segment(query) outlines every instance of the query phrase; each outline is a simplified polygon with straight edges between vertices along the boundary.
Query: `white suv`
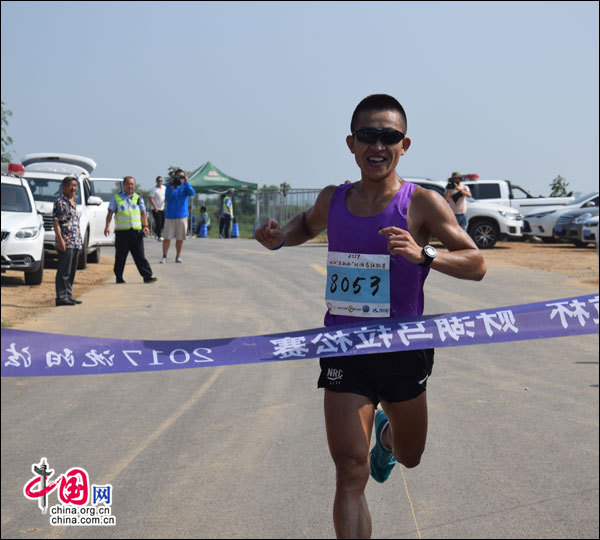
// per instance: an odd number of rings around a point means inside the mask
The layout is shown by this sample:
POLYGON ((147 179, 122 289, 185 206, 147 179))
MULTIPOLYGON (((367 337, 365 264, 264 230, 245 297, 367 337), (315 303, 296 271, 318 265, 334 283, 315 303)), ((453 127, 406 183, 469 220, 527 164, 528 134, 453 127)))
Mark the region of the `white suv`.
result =
MULTIPOLYGON (((103 202, 100 207, 105 217, 108 212, 108 206, 114 194, 119 193, 123 190, 123 180, 119 178, 99 178, 91 177, 90 179, 93 196, 94 195, 101 198, 103 202)), ((115 241, 114 228, 115 219, 112 219, 109 227, 109 234, 106 238, 106 245, 114 246, 115 241)))
POLYGON ((38 214, 32 194, 27 183, 19 177, 24 173, 24 167, 14 164, 2 163, 1 188, 1 271, 12 270, 23 270, 25 283, 29 285, 38 285, 42 283, 44 267, 44 230, 42 216, 38 214))
POLYGON ((100 259, 100 246, 115 244, 103 236, 107 211, 102 206, 103 200, 93 194, 89 174, 95 169, 96 164, 92 159, 78 155, 45 153, 43 154, 30 154, 23 157, 21 161, 25 168, 25 177, 32 191, 38 211, 42 213, 44 221, 44 247, 46 256, 57 256, 52 212, 54 203, 62 193, 62 180, 67 176, 74 176, 78 182, 78 190, 75 198, 80 224, 83 246, 79 257, 77 269, 86 269, 87 262, 98 263, 100 259))
MULTIPOLYGON (((480 201, 472 198, 468 198, 466 217, 468 222, 467 231, 479 249, 488 249, 493 248, 497 241, 502 238, 522 239, 523 218, 519 211, 505 205, 480 201)), ((435 191, 444 197, 446 182, 436 181, 425 178, 402 177, 407 181, 435 191)))

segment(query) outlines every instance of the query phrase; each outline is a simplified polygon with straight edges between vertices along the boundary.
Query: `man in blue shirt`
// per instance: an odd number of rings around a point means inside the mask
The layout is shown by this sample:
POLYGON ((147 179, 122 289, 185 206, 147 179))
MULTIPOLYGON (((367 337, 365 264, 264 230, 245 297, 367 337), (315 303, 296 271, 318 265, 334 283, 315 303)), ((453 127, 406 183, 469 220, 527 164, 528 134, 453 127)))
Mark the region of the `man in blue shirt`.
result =
POLYGON ((175 262, 182 263, 181 254, 184 241, 187 235, 187 230, 189 213, 188 208, 188 199, 195 194, 195 190, 189 185, 187 176, 183 170, 177 169, 172 180, 167 187, 165 195, 166 205, 165 225, 163 231, 163 256, 160 263, 166 263, 167 259, 167 254, 171 243, 171 239, 175 238, 176 242, 176 257, 175 262))

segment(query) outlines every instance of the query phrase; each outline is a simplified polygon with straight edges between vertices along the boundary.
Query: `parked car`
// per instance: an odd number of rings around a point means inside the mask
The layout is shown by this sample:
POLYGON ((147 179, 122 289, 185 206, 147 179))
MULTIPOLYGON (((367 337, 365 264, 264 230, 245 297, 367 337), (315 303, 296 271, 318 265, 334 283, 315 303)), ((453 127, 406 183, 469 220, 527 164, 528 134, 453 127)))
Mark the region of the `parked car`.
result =
MULTIPOLYGON (((472 198, 467 198, 467 231, 479 249, 488 249, 493 248, 497 241, 503 238, 522 239, 523 218, 520 212, 506 205, 476 200, 472 198)), ((438 181, 425 178, 402 177, 407 181, 435 191, 443 196, 445 192, 446 182, 438 181)))
POLYGON ((582 231, 584 223, 594 217, 598 217, 599 207, 581 208, 564 212, 560 214, 554 228, 554 235, 559 241, 568 242, 572 242, 575 246, 580 247, 586 246, 588 242, 583 239, 582 231))
MULTIPOLYGON (((108 205, 113 195, 122 191, 122 187, 123 179, 117 178, 98 178, 92 177, 90 179, 93 196, 94 195, 101 198, 103 202, 100 206, 105 217, 108 212, 108 205)), ((103 245, 109 246, 114 246, 115 239, 114 232, 114 226, 115 220, 113 219, 110 224, 110 233, 103 245)))
POLYGON ((472 194, 473 198, 479 201, 491 202, 511 207, 525 215, 536 211, 538 212, 555 209, 559 209, 574 202, 575 198, 570 194, 564 197, 537 197, 533 195, 526 189, 520 186, 513 184, 507 180, 495 179, 491 180, 479 179, 479 175, 475 174, 464 175, 463 184, 469 187, 472 194))
POLYGON ((596 191, 585 195, 573 201, 573 203, 559 209, 552 209, 541 212, 532 213, 525 215, 524 222, 524 233, 527 235, 537 236, 547 243, 555 242, 554 229, 560 214, 567 213, 580 208, 598 208, 599 202, 599 192, 596 191))
POLYGON ((594 243, 598 248, 598 238, 599 220, 599 216, 597 215, 584 222, 582 229, 582 240, 585 242, 594 243))
POLYGON ((12 270, 23 270, 25 283, 29 285, 38 285, 42 283, 44 268, 44 230, 42 216, 37 212, 34 199, 28 184, 21 177, 26 170, 21 165, 15 164, 2 163, 1 186, 1 271, 12 270))
POLYGON ((80 222, 83 245, 78 262, 77 269, 85 269, 87 262, 98 263, 100 259, 100 246, 112 244, 103 234, 107 211, 101 208, 103 202, 101 198, 93 195, 89 175, 96 168, 96 163, 90 158, 68 154, 37 153, 24 156, 21 161, 25 168, 25 178, 29 184, 36 203, 37 210, 42 213, 44 221, 44 248, 46 257, 57 256, 55 236, 52 223, 53 204, 62 193, 62 180, 67 176, 74 176, 78 181, 78 189, 75 199, 80 222))

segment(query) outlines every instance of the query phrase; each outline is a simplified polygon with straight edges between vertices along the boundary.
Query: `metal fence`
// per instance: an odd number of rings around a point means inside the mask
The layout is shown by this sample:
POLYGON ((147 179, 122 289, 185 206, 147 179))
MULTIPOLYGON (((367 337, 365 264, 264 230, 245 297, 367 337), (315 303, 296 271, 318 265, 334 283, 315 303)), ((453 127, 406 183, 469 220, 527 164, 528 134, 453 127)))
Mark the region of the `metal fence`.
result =
POLYGON ((297 214, 311 208, 314 204, 321 189, 290 189, 284 194, 281 189, 273 190, 260 189, 258 192, 258 223, 262 223, 267 218, 271 218, 277 220, 280 225, 284 225, 297 214))
MULTIPOLYGON (((251 216, 245 213, 250 223, 260 224, 267 218, 275 219, 282 227, 284 225, 297 214, 309 209, 313 206, 321 189, 287 189, 285 193, 280 189, 259 189, 257 194, 253 193, 252 200, 253 205, 256 201, 256 197, 258 197, 258 204, 256 213, 252 212, 251 216)), ((151 224, 151 230, 153 230, 153 221, 152 212, 148 211, 148 219, 151 224)), ((190 220, 188 226, 188 234, 193 234, 192 229, 192 219, 190 215, 190 220)), ((215 199, 215 204, 219 203, 215 199)), ((216 225, 218 229, 218 219, 216 225)))

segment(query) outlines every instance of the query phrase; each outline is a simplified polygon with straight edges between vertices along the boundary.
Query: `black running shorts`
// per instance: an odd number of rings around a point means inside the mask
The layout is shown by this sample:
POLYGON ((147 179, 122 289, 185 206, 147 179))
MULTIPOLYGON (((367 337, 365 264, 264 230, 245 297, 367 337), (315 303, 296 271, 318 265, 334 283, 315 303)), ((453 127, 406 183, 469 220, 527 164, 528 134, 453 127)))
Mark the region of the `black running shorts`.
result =
POLYGON ((318 382, 318 387, 337 392, 347 392, 367 396, 377 407, 378 401, 398 402, 410 400, 421 394, 426 388, 427 378, 431 375, 434 361, 434 349, 391 352, 386 353, 320 358, 321 373, 318 382))

